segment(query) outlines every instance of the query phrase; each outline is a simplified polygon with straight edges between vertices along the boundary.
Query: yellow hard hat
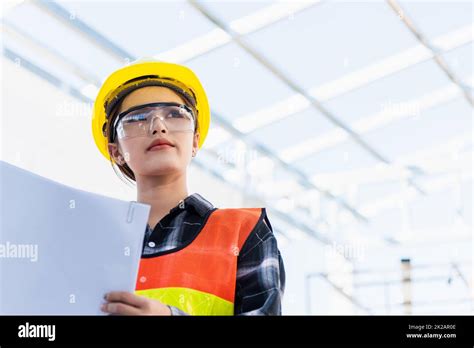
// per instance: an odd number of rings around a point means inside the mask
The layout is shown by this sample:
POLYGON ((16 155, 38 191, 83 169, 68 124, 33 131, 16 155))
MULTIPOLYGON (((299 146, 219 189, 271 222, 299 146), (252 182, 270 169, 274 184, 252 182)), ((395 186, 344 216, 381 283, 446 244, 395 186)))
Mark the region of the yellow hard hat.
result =
POLYGON ((105 133, 107 118, 112 110, 124 96, 137 88, 154 85, 167 87, 173 89, 186 99, 188 102, 192 104, 197 114, 198 128, 200 135, 198 147, 201 148, 207 135, 210 123, 210 109, 207 97, 204 89, 199 80, 192 70, 186 67, 181 65, 153 60, 140 60, 119 69, 112 73, 105 81, 101 87, 95 100, 93 108, 92 123, 92 131, 95 143, 99 150, 106 159, 110 160, 110 156, 108 152, 108 146, 109 139, 105 133))

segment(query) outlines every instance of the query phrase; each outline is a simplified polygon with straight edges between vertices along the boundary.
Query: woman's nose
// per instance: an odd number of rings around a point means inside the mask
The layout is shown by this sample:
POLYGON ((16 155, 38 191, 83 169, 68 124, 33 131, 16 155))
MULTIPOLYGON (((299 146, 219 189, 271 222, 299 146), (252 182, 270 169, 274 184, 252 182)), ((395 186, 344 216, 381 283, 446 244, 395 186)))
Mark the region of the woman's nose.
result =
POLYGON ((152 119, 151 132, 151 134, 155 134, 158 132, 166 133, 167 131, 166 125, 160 117, 156 117, 152 119))

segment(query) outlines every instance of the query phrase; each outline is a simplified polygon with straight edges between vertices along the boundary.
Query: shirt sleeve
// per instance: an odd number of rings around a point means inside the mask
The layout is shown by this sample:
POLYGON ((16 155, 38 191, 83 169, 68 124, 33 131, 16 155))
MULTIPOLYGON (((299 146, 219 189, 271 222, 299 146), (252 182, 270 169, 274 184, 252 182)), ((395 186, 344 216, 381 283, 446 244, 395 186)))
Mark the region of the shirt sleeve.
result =
POLYGON ((283 261, 270 223, 266 214, 266 210, 263 208, 263 215, 245 242, 239 254, 238 261, 234 315, 281 315, 281 303, 285 285, 285 271, 283 261))
POLYGON ((172 317, 173 316, 181 316, 179 315, 189 316, 189 314, 176 307, 167 305, 169 308, 171 312, 172 317))

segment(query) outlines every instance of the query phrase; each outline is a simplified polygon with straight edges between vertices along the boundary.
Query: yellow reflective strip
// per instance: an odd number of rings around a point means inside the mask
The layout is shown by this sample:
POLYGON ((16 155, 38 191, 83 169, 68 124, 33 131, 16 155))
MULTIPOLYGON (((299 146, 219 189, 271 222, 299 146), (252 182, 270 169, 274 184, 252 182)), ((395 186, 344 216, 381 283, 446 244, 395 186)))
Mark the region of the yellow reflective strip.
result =
POLYGON ((234 304, 215 295, 208 293, 188 288, 172 287, 167 288, 162 288, 142 290, 136 290, 135 293, 142 296, 157 300, 165 304, 176 307, 191 315, 234 315, 234 304))

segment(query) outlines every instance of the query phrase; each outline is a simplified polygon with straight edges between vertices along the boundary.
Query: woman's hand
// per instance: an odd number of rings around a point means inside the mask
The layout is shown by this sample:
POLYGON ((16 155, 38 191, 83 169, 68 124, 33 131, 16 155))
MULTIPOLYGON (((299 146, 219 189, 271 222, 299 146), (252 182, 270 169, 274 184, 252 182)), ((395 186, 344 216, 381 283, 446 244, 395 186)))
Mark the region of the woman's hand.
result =
POLYGON ((105 295, 104 298, 107 302, 100 307, 103 312, 115 315, 171 315, 171 312, 168 306, 156 300, 152 300, 142 296, 139 296, 133 293, 116 291, 118 292, 111 292, 105 295))

